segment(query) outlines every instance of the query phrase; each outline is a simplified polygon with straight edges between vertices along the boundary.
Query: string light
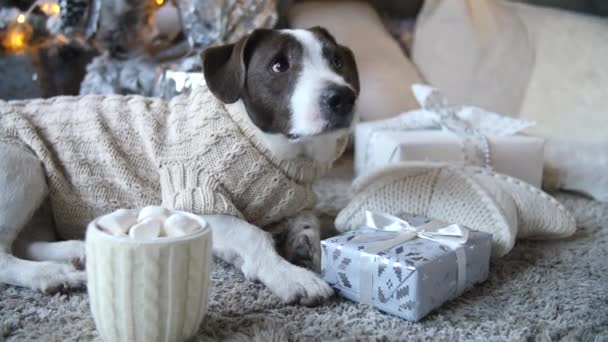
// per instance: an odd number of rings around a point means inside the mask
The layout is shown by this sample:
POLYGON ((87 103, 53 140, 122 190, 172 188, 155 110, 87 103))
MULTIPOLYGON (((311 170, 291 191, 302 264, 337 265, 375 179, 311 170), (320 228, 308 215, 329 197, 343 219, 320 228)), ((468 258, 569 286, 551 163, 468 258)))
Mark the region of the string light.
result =
POLYGON ((21 23, 18 20, 18 24, 13 24, 7 31, 3 39, 2 44, 6 49, 15 53, 19 53, 24 51, 26 47, 32 32, 32 29, 25 21, 21 23))
POLYGON ((165 0, 155 0, 155 1, 158 6, 162 6, 164 4, 165 0))
POLYGON ((12 31, 8 33, 7 37, 5 39, 5 45, 9 50, 14 51, 18 51, 22 50, 25 45, 26 37, 25 33, 17 30, 12 30, 12 31))
POLYGON ((61 8, 57 3, 53 2, 44 2, 39 5, 39 9, 45 14, 48 16, 51 16, 59 14, 61 10, 61 8))
POLYGON ((2 38, 2 46, 7 50, 16 53, 20 53, 24 51, 31 36, 33 30, 31 26, 27 23, 27 15, 29 12, 24 13, 19 13, 15 21, 8 28, 5 35, 2 38))
MULTIPOLYGON (((25 13, 19 13, 15 20, 7 29, 5 34, 0 39, 1 39, 0 43, 5 49, 14 53, 21 53, 26 50, 34 30, 28 22, 28 16, 36 7, 48 17, 55 16, 61 12, 61 8, 55 0, 37 0, 32 4, 25 13)), ((63 43, 67 41, 66 36, 60 36, 57 40, 63 43)), ((164 0, 154 0, 157 2, 164 2, 164 0)))
POLYGON ((66 36, 65 36, 61 34, 60 34, 55 37, 58 42, 63 43, 64 43, 64 44, 69 42, 69 41, 66 36))

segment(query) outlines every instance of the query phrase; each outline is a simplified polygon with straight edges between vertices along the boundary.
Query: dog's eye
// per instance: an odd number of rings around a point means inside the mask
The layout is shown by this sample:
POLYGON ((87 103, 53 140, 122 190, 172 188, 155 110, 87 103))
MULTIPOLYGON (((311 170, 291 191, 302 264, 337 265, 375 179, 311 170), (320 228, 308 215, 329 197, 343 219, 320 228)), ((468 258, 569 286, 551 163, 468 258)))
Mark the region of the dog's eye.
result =
POLYGON ((340 57, 342 56, 335 55, 332 61, 333 66, 337 69, 341 69, 343 66, 343 59, 340 57))
POLYGON ((278 73, 282 73, 288 70, 290 66, 289 67, 289 63, 286 58, 282 57, 277 59, 273 62, 272 67, 273 72, 278 73))

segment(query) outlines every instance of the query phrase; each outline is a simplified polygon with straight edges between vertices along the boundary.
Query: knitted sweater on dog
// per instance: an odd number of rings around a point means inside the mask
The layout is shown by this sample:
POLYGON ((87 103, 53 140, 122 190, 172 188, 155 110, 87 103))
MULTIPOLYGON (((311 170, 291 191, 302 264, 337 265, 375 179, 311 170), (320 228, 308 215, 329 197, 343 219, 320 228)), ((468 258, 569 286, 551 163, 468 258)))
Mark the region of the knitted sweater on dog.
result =
POLYGON ((322 165, 307 159, 279 160, 256 138, 253 124, 247 119, 230 114, 222 103, 213 96, 206 87, 188 96, 179 96, 168 102, 158 99, 135 96, 99 96, 61 97, 45 100, 0 102, 0 142, 25 146, 37 156, 43 165, 49 189, 49 196, 57 228, 62 238, 81 238, 87 223, 96 217, 117 209, 156 205, 203 214, 226 214, 238 216, 254 224, 262 226, 283 219, 313 205, 315 198, 312 188, 312 181, 328 169, 329 165, 322 165))

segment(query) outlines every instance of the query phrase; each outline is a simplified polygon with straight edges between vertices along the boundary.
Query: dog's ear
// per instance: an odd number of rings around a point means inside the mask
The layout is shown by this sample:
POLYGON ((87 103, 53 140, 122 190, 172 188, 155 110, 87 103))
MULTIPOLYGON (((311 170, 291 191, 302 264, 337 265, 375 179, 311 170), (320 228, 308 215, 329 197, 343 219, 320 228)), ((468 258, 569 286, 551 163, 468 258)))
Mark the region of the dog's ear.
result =
POLYGON ((229 104, 238 101, 241 96, 246 80, 247 65, 252 51, 263 35, 268 33, 271 30, 259 29, 254 31, 249 35, 242 38, 237 43, 208 48, 203 51, 201 55, 204 75, 207 86, 214 95, 223 102, 229 104))
POLYGON ((308 30, 317 35, 326 39, 335 44, 337 43, 335 38, 325 27, 319 26, 316 26, 308 28, 308 30))
POLYGON ((358 94, 360 91, 360 83, 357 64, 356 65, 356 60, 354 54, 351 49, 343 45, 339 45, 339 48, 343 51, 343 55, 345 59, 344 67, 345 69, 343 73, 347 80, 355 89, 358 94))

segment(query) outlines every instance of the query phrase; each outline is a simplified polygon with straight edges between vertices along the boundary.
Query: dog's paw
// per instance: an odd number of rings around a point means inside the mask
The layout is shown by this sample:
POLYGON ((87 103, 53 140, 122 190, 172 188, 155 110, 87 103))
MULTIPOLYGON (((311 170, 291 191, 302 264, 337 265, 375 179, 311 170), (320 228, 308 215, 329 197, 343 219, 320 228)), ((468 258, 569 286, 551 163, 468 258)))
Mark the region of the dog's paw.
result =
POLYGON ((81 271, 85 269, 86 261, 86 250, 84 241, 76 240, 64 241, 68 245, 65 247, 69 250, 68 254, 70 263, 74 266, 74 268, 81 271))
POLYGON ((316 216, 309 214, 302 214, 295 218, 289 220, 287 236, 282 247, 282 253, 286 259, 294 264, 319 272, 320 268, 320 224, 316 216))
POLYGON ((286 259, 296 265, 307 268, 316 272, 320 272, 320 240, 317 234, 308 234, 304 230, 292 239, 290 239, 285 251, 286 259))
POLYGON ((74 258, 70 260, 71 265, 77 270, 80 271, 85 271, 86 261, 84 258, 74 258))
POLYGON ((35 273, 34 274, 31 279, 31 288, 48 294, 52 294, 58 292, 62 292, 74 289, 82 288, 86 283, 86 273, 69 264, 56 263, 52 262, 40 262, 35 273))
POLYGON ((306 269, 289 264, 282 269, 270 276, 268 280, 263 283, 284 302, 288 304, 298 304, 308 306, 312 306, 317 305, 333 295, 333 289, 316 274, 306 269))

